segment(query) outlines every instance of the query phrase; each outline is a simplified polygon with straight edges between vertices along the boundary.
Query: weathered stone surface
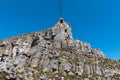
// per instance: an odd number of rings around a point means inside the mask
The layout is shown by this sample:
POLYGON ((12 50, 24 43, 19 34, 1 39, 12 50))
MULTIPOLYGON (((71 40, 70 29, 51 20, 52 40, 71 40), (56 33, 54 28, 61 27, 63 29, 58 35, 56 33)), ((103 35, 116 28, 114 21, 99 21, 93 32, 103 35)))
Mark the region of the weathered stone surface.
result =
POLYGON ((42 31, 33 33, 26 34, 11 38, 12 39, 6 39, 2 41, 0 41, 0 77, 5 78, 9 80, 75 80, 73 79, 80 80, 108 80, 112 79, 115 80, 119 80, 120 78, 120 60, 114 60, 105 58, 105 56, 101 50, 94 48, 91 47, 89 43, 83 42, 79 40, 74 40, 72 36, 71 28, 69 24, 63 21, 64 22, 59 21, 55 26, 47 30, 42 31))

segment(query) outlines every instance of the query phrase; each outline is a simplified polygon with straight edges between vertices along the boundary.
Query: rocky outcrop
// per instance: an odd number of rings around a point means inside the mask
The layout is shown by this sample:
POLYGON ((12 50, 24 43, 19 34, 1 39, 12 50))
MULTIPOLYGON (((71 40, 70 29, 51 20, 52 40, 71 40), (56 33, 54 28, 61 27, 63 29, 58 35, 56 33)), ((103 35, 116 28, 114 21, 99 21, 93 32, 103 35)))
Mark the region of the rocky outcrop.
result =
POLYGON ((0 41, 0 80, 50 80, 111 80, 109 79, 115 80, 119 80, 120 78, 120 60, 117 60, 107 59, 101 50, 94 48, 91 47, 89 43, 83 42, 79 40, 75 40, 73 39, 70 25, 67 23, 61 18, 57 24, 53 27, 47 30, 21 35, 8 39, 6 39, 2 41, 0 41))

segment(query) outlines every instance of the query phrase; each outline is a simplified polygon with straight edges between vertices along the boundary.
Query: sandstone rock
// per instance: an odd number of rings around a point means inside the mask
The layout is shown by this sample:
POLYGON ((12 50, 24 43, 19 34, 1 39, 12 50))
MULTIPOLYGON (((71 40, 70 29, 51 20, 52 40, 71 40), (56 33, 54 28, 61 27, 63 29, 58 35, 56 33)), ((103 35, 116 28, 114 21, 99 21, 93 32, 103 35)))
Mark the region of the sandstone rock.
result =
POLYGON ((90 66, 88 65, 84 65, 83 71, 84 69, 85 74, 90 74, 90 66))
POLYGON ((40 78, 40 80, 47 80, 45 76, 43 75, 41 75, 40 78))
POLYGON ((62 19, 60 19, 60 20, 54 27, 50 28, 50 29, 32 33, 20 35, 16 37, 14 37, 10 39, 6 39, 2 41, 0 41, 0 77, 4 75, 4 80, 54 80, 73 80, 77 78, 79 80, 108 80, 112 79, 115 80, 119 80, 120 72, 120 60, 117 60, 107 59, 101 50, 94 48, 91 47, 90 44, 79 40, 75 40, 73 39, 70 25, 67 23, 62 19))

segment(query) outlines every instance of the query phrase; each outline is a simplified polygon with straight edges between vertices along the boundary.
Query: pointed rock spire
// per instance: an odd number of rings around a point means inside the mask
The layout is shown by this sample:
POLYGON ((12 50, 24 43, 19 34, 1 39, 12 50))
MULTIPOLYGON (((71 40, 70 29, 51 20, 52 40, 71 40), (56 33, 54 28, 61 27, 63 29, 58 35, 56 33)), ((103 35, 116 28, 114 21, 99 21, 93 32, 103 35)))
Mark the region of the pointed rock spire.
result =
POLYGON ((71 28, 69 24, 65 22, 63 18, 60 18, 60 19, 56 25, 52 28, 52 31, 55 36, 54 40, 60 41, 63 40, 72 39, 72 35, 71 28))

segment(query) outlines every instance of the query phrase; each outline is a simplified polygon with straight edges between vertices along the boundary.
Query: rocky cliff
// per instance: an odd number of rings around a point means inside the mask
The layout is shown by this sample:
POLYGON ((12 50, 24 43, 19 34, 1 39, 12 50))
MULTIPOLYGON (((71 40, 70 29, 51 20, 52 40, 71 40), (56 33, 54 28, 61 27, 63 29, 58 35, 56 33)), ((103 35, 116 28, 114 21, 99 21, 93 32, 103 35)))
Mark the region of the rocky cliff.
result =
POLYGON ((38 32, 21 35, 0 41, 0 80, 120 80, 120 60, 117 60, 107 59, 101 50, 94 48, 91 47, 89 43, 83 42, 79 40, 75 40, 72 38, 72 34, 70 25, 67 23, 61 18, 55 26, 47 30, 40 31, 38 32))

